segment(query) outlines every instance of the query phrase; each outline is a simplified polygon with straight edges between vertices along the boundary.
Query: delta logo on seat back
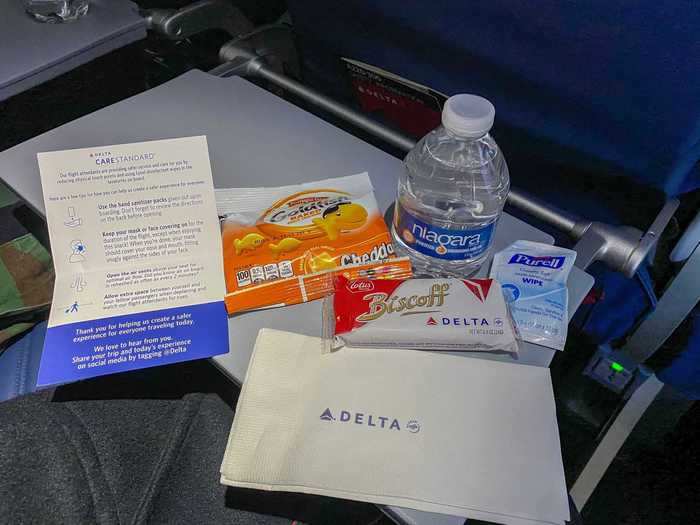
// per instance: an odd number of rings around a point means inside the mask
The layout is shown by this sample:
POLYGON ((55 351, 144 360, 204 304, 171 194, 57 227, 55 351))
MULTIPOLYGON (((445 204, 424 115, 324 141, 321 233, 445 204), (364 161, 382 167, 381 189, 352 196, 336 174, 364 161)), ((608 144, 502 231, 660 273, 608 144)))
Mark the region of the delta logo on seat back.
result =
POLYGON ((534 267, 546 267, 552 269, 558 269, 563 266, 566 258, 562 256, 532 256, 520 253, 516 253, 511 258, 507 264, 519 264, 534 267))

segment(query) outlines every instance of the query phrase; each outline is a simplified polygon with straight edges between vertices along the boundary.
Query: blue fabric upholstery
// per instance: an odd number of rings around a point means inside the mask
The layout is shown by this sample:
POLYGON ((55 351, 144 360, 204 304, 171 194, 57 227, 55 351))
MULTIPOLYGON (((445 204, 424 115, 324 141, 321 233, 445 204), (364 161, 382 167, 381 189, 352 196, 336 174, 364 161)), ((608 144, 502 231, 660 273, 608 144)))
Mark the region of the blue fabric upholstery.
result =
POLYGON ((288 0, 300 42, 306 72, 317 86, 338 94, 344 90, 345 78, 338 57, 343 56, 364 61, 444 92, 474 92, 488 97, 496 104, 498 121, 532 136, 564 147, 570 161, 580 166, 588 161, 606 163, 613 171, 672 195, 700 187, 700 46, 697 30, 700 25, 700 10, 694 0, 621 2, 590 0, 586 2, 492 0, 488 2, 377 0, 348 0, 341 3, 316 0, 288 0))
POLYGON ((28 333, 7 348, 0 356, 0 402, 28 393, 35 391, 39 365, 42 353, 47 324, 45 321, 37 325, 28 333))
POLYGON ((571 322, 577 328, 587 334, 591 342, 600 345, 619 342, 627 335, 652 311, 656 308, 657 299, 653 289, 653 282, 646 266, 642 265, 634 277, 629 279, 619 273, 607 271, 601 263, 596 263, 587 270, 596 280, 594 287, 575 314, 571 322))
POLYGON ((691 400, 700 400, 700 307, 696 307, 687 320, 686 325, 681 327, 680 334, 674 334, 671 339, 671 344, 680 345, 680 348, 674 348, 675 358, 661 370, 657 372, 657 377, 663 382, 672 386, 691 400))

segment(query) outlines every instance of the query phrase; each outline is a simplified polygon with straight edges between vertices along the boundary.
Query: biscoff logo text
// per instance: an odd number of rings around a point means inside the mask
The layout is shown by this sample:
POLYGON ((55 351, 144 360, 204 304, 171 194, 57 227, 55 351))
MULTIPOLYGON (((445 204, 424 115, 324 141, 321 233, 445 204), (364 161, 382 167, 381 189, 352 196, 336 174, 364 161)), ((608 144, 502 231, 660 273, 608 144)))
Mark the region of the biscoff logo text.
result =
POLYGON ((448 295, 449 283, 437 283, 432 285, 428 294, 424 295, 412 295, 407 297, 391 296, 383 292, 379 292, 365 295, 362 300, 369 300, 368 311, 358 316, 356 321, 365 322, 372 321, 381 317, 385 314, 402 313, 423 313, 420 311, 408 312, 417 308, 438 308, 443 306, 445 299, 448 295))

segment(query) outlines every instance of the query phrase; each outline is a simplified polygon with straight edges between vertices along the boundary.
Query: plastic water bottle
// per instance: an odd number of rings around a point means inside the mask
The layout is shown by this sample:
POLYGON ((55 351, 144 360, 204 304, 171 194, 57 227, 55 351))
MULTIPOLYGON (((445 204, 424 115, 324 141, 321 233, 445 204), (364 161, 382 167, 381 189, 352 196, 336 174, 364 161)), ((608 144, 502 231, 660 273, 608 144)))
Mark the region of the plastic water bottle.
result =
POLYGON ((445 103, 442 115, 442 124, 419 141, 406 157, 404 174, 399 181, 392 231, 395 247, 399 255, 409 255, 416 276, 463 278, 475 273, 488 256, 493 240, 495 228, 504 206, 510 186, 507 164, 497 144, 489 134, 495 115, 494 106, 487 100, 479 96, 463 94, 450 97, 445 103))

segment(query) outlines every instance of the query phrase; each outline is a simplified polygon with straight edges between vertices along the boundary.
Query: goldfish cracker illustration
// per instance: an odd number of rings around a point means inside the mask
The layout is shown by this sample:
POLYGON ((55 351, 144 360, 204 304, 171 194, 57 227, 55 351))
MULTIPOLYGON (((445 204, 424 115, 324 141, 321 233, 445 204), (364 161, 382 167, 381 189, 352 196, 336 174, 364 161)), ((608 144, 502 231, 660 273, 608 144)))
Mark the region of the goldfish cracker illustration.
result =
POLYGON ((323 252, 316 254, 310 253, 307 261, 307 265, 311 273, 335 269, 339 266, 335 261, 333 255, 324 250, 323 252))
POLYGON ((332 292, 332 276, 334 272, 351 270, 355 274, 389 276, 404 278, 411 275, 410 264, 405 260, 396 258, 388 229, 377 205, 368 174, 355 175, 290 186, 267 188, 236 188, 216 190, 217 209, 220 217, 224 252, 224 265, 227 294, 225 300, 229 313, 308 301, 332 292), (270 248, 261 249, 264 243, 270 248))
POLYGON ((351 203, 340 203, 324 210, 322 217, 313 219, 312 222, 326 233, 328 239, 332 241, 337 239, 341 230, 352 230, 360 227, 367 221, 367 212, 362 206, 351 203))
POLYGON ((276 244, 272 243, 269 244, 270 249, 274 255, 278 257, 282 254, 296 250, 302 243, 299 239, 288 237, 283 239, 276 244))
POLYGON ((241 239, 234 239, 234 247, 236 255, 240 255, 243 251, 252 251, 256 249, 265 242, 265 237, 257 233, 249 233, 241 239))

